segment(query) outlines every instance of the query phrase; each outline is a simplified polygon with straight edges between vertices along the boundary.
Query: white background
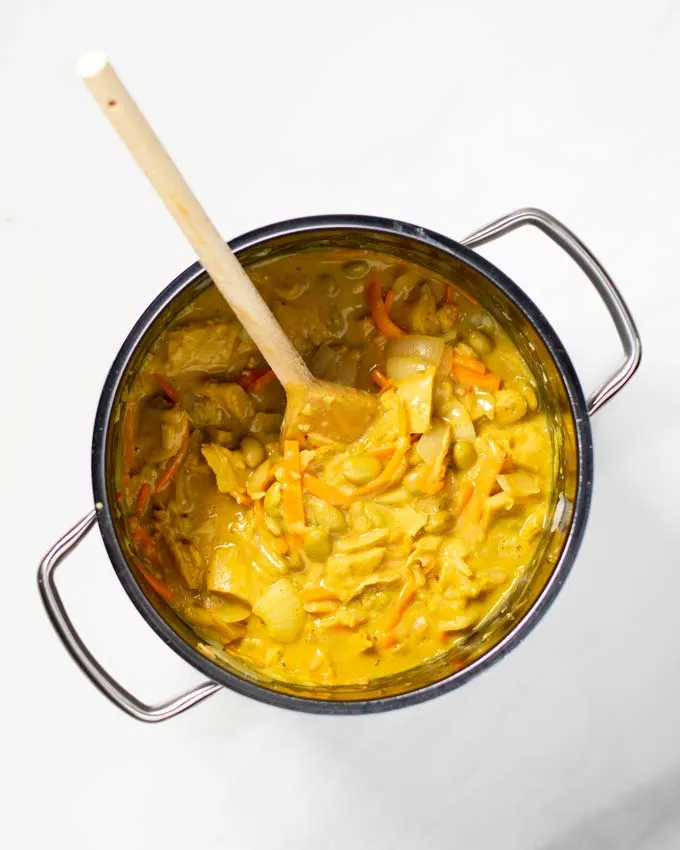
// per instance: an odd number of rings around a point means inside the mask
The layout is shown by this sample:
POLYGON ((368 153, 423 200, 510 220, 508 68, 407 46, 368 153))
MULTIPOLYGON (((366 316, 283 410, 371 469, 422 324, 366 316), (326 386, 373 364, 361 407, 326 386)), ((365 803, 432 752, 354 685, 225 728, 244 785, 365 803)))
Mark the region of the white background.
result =
MULTIPOLYGON (((678 113, 680 6, 675 0, 398 2, 151 2, 147 0, 2 0, 0 7, 0 249, 3 302, 0 362, 2 373, 2 607, 0 617, 0 847, 112 848, 325 848, 513 850, 668 850, 680 846, 680 523, 678 519, 680 128, 678 113), (646 352, 637 377, 594 421, 597 478, 587 535, 571 576, 551 611, 518 650, 462 689, 419 707, 372 717, 340 718, 295 715, 224 692, 168 724, 148 728, 124 716, 96 691, 68 658, 44 616, 35 587, 36 564, 47 547, 91 507, 89 452, 94 411, 109 364, 134 321, 158 291, 193 259, 190 251, 72 71, 79 53, 104 47, 227 238, 291 215, 354 211, 402 218, 456 237, 520 205, 539 205, 565 221, 592 247, 618 282, 639 324, 646 352)), ((196 674, 160 643, 123 595, 96 531, 62 568, 59 581, 75 622, 104 664, 139 696, 156 701, 198 680, 196 674)), ((587 392, 603 379, 620 357, 614 329, 585 279, 541 234, 522 232, 482 251, 515 279, 545 311, 571 352, 587 392)))

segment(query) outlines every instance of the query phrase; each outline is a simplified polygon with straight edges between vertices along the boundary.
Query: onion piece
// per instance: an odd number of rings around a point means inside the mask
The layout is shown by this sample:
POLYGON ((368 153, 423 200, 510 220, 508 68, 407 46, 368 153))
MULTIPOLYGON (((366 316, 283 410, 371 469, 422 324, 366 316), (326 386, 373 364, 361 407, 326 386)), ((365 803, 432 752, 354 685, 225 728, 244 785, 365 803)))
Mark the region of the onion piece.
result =
POLYGON ((419 358, 417 357, 389 357, 386 363, 386 376, 390 379, 398 381, 408 378, 431 367, 429 362, 419 358))
POLYGON ((408 334, 391 342, 388 353, 390 357, 399 357, 418 358, 426 361, 431 364, 438 366, 441 360, 444 349, 444 342, 441 338, 426 336, 408 334))
POLYGON ((450 424, 452 429, 454 440, 474 440, 476 436, 475 428, 471 417, 462 402, 454 399, 449 402, 446 410, 442 411, 441 418, 450 424))
POLYGON ((416 452, 423 460, 427 464, 433 464, 441 454, 446 452, 451 442, 451 429, 448 423, 436 421, 428 431, 424 433, 416 445, 416 452))

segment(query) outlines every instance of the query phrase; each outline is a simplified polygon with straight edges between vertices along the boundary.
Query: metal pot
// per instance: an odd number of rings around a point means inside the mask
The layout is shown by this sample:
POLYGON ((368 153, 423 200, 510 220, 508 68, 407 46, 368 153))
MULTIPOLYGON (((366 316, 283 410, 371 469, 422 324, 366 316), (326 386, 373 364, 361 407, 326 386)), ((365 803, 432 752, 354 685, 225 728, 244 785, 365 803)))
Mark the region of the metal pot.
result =
POLYGON ((111 367, 100 398, 93 435, 92 468, 95 508, 52 547, 39 566, 38 584, 47 613, 69 652, 91 681, 120 708, 139 720, 155 722, 171 718, 225 686, 267 703, 308 712, 343 714, 377 712, 420 702, 456 688, 505 655, 530 631, 551 604, 572 566, 584 532, 589 511, 593 476, 593 457, 590 416, 627 383, 641 361, 641 343, 633 319, 612 280, 590 251, 564 225, 540 210, 526 208, 503 217, 458 242, 409 224, 380 218, 343 215, 304 218, 271 225, 235 239, 230 245, 244 264, 311 247, 357 247, 373 249, 412 261, 455 280, 470 291, 510 334, 531 367, 551 426, 555 463, 550 521, 532 566, 503 607, 488 624, 476 629, 455 659, 446 657, 365 686, 328 687, 285 684, 234 663, 213 661, 199 651, 199 640, 165 603, 136 578, 115 495, 114 460, 119 436, 121 399, 145 353, 160 332, 210 281, 198 263, 186 270, 155 299, 131 331, 111 367), (55 570, 61 561, 97 522, 116 574, 136 607, 156 633, 184 659, 210 680, 160 705, 147 706, 127 691, 104 670, 82 642, 65 609, 55 583, 55 570), (586 401, 572 363, 556 334, 533 302, 505 275, 471 249, 527 224, 536 226, 560 246, 578 264, 596 288, 611 315, 623 345, 624 361, 586 401))

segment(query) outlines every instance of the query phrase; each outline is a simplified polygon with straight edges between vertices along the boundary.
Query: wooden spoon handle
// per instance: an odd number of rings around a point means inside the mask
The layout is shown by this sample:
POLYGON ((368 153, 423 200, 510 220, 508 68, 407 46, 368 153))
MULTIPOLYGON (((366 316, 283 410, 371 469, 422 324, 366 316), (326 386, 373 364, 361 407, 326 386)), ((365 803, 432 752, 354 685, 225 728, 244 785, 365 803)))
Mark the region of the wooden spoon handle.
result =
POLYGON ((281 382, 285 387, 310 384, 314 379, 300 356, 294 348, 234 254, 220 235, 106 58, 103 54, 92 54, 82 58, 78 66, 79 74, 190 243, 214 282, 281 382))

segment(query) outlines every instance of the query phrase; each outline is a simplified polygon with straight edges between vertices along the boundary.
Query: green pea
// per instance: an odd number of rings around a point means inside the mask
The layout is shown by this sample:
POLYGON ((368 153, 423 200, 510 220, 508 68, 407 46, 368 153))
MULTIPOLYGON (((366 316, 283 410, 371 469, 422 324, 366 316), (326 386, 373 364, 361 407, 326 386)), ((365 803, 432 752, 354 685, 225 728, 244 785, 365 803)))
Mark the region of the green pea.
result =
POLYGON ((317 561, 323 561, 327 559, 330 554, 332 546, 328 530, 320 527, 315 527, 308 530, 305 534, 303 544, 303 549, 306 555, 311 559, 317 561))
POLYGON ((343 465, 343 473, 346 479, 352 483, 359 486, 367 484, 375 479, 380 473, 382 469, 382 464, 378 458, 368 455, 357 455, 347 458, 343 465))
POLYGON ((274 482, 267 490, 264 497, 264 507, 267 514, 274 519, 281 517, 281 484, 278 482, 274 482))
POLYGON ((345 530, 347 525, 345 517, 341 510, 321 500, 315 500, 309 504, 312 519, 316 524, 332 532, 340 533, 345 530))
POLYGON ((479 356, 482 357, 488 355, 494 348, 494 343, 490 337, 485 333, 481 331, 474 330, 469 333, 467 338, 470 345, 479 356))
POLYGON ((264 461, 266 454, 265 449, 259 441, 252 437, 246 437, 241 442, 240 447, 246 466, 253 469, 264 461))
POLYGON ((470 441, 465 440, 461 440, 454 443, 453 454, 454 464, 461 470, 466 470, 473 466, 476 460, 476 452, 474 447, 470 441))

